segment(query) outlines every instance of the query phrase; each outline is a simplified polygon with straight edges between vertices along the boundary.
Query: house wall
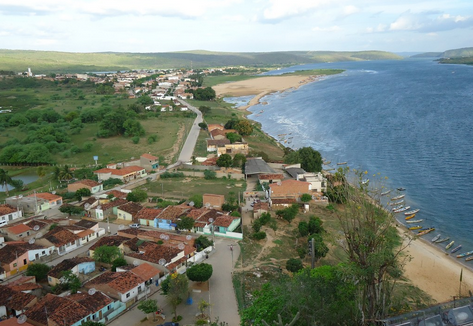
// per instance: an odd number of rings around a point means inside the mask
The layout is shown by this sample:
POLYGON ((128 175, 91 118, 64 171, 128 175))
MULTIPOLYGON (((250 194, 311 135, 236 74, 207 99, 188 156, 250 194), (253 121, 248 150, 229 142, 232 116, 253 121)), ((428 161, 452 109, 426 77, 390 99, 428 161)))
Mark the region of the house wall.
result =
POLYGON ((6 277, 8 277, 12 275, 16 275, 17 273, 27 269, 29 262, 28 255, 28 251, 23 254, 18 256, 18 258, 11 262, 4 265, 3 265, 5 269, 6 277))
POLYGON ((126 212, 119 209, 117 209, 117 218, 122 220, 131 221, 133 220, 133 216, 129 213, 126 212))
POLYGON ((12 213, 11 213, 0 216, 0 221, 11 221, 19 218, 22 217, 22 213, 21 211, 17 211, 12 213))
POLYGON ((124 302, 125 303, 129 301, 134 299, 138 294, 138 286, 141 286, 141 290, 145 288, 145 282, 141 283, 136 287, 129 291, 124 293, 119 293, 120 295, 120 301, 124 302))
POLYGON ((95 262, 83 262, 78 265, 77 268, 78 273, 87 274, 91 273, 95 271, 95 262))
POLYGON ((92 187, 79 183, 74 183, 76 184, 69 184, 67 188, 68 188, 68 192, 75 192, 80 189, 84 188, 89 189, 92 193, 92 187))
POLYGON ((46 248, 42 249, 34 250, 29 250, 28 253, 28 258, 30 262, 32 262, 44 256, 49 256, 50 253, 48 249, 46 248))

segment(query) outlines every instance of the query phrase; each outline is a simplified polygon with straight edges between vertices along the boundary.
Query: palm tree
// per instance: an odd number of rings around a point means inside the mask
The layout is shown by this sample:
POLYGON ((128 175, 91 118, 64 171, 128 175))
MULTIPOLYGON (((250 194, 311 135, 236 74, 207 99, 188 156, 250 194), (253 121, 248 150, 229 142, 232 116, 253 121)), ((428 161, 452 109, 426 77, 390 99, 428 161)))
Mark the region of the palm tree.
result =
POLYGON ((39 166, 37 169, 37 175, 41 178, 42 178, 46 175, 46 171, 44 167, 43 166, 39 166))
POLYGON ((11 177, 8 175, 8 171, 3 170, 5 169, 0 169, 0 184, 4 186, 6 195, 8 198, 9 193, 8 192, 8 187, 9 183, 11 185, 13 181, 11 177))
POLYGON ((70 170, 68 165, 65 165, 63 169, 59 170, 58 175, 59 182, 60 181, 68 181, 72 179, 73 177, 73 175, 71 171, 70 170))

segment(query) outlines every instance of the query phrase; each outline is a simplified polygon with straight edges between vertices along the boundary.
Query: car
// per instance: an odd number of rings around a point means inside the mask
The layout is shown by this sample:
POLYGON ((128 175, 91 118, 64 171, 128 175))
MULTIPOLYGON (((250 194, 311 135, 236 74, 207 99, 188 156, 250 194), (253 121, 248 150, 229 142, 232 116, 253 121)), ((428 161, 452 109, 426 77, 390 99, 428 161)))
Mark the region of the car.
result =
POLYGON ((138 223, 133 223, 135 224, 131 224, 130 227, 131 228, 140 228, 140 224, 138 223))
POLYGON ((179 326, 179 323, 175 322, 166 322, 163 324, 156 325, 159 326, 179 326))

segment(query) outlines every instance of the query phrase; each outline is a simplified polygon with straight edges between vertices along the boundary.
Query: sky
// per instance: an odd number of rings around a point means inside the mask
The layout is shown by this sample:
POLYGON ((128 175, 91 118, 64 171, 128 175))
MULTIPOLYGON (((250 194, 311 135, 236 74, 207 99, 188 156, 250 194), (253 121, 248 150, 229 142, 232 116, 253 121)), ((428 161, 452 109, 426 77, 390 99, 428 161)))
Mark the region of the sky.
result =
POLYGON ((309 51, 347 51, 380 50, 394 52, 441 52, 446 50, 473 46, 473 1, 469 0, 264 0, 145 0, 138 1, 118 0, 0 0, 0 49, 41 50, 75 52, 162 52, 196 50, 232 52, 309 51))

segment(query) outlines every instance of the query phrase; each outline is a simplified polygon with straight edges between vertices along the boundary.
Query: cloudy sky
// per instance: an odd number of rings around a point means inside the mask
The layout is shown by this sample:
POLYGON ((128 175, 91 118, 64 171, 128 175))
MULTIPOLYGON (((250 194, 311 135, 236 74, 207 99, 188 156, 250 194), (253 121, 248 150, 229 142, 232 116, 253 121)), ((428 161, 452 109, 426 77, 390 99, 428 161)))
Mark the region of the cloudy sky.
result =
POLYGON ((216 51, 252 52, 298 50, 381 50, 397 52, 406 51, 442 51, 450 49, 473 46, 473 2, 469 0, 181 0, 137 0, 0 0, 0 49, 23 49, 77 52, 158 52, 202 49, 216 51))

